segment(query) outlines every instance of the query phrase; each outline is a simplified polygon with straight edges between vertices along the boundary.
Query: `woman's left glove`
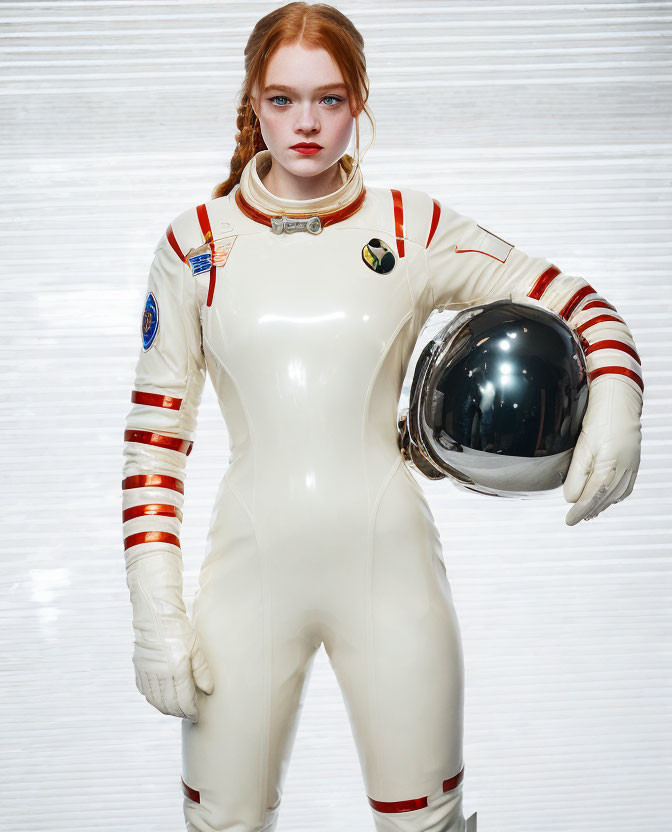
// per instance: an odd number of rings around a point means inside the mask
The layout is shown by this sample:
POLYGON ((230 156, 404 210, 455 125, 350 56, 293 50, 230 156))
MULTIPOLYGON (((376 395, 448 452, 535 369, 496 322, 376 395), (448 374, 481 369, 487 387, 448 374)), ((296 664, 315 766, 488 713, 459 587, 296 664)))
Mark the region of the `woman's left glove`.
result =
POLYGON ((602 375, 590 383, 588 405, 583 419, 581 432, 577 441, 563 487, 563 494, 567 502, 575 503, 566 516, 566 523, 571 526, 583 519, 591 519, 613 503, 623 501, 632 491, 640 464, 642 395, 626 381, 612 375, 602 375))

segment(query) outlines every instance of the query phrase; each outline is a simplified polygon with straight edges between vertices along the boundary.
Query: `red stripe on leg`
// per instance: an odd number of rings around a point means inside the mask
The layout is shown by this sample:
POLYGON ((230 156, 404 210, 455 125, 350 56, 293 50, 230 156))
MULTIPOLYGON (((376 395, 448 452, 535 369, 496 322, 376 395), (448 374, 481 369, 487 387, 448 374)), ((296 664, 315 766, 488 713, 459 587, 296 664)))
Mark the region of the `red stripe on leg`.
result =
POLYGON ((186 784, 181 777, 181 783, 183 792, 188 798, 197 803, 200 803, 200 792, 197 790, 192 788, 186 784))
POLYGON ((420 798, 390 802, 377 801, 370 797, 368 799, 371 806, 378 811, 382 812, 391 813, 403 812, 415 810, 421 808, 426 807, 428 798, 427 796, 420 798))
POLYGON ((451 778, 443 781, 443 791, 449 791, 453 789, 463 780, 464 774, 464 765, 461 770, 458 774, 451 778))

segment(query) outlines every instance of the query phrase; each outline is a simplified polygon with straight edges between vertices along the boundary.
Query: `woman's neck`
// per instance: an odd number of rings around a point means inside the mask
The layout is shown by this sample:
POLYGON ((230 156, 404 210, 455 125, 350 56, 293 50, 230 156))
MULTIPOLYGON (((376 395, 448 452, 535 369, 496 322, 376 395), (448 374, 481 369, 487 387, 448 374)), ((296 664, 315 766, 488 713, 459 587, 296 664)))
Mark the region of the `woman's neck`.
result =
POLYGON ((337 190, 343 185, 344 179, 340 162, 336 163, 321 173, 313 176, 300 177, 290 174, 279 165, 272 161, 270 169, 261 177, 260 181, 269 192, 282 199, 306 200, 330 194, 337 190))

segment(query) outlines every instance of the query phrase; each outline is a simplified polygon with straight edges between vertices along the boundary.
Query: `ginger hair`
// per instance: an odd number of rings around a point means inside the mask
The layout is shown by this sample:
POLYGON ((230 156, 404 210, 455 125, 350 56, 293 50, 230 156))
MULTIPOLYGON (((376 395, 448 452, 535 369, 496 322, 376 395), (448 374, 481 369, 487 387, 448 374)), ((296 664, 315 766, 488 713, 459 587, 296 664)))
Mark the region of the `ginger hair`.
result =
POLYGON ((300 43, 307 48, 323 48, 329 53, 340 70, 349 92, 349 104, 356 121, 356 164, 359 164, 359 113, 363 110, 369 119, 375 138, 375 123, 366 105, 369 95, 369 84, 364 53, 364 39, 349 18, 332 6, 322 3, 291 2, 262 17, 256 24, 248 40, 244 51, 245 63, 245 79, 239 92, 240 102, 238 107, 236 145, 231 161, 229 177, 212 190, 212 199, 226 195, 238 184, 243 170, 252 157, 266 146, 261 134, 260 125, 252 106, 251 95, 256 86, 260 95, 264 84, 268 61, 280 46, 300 43))

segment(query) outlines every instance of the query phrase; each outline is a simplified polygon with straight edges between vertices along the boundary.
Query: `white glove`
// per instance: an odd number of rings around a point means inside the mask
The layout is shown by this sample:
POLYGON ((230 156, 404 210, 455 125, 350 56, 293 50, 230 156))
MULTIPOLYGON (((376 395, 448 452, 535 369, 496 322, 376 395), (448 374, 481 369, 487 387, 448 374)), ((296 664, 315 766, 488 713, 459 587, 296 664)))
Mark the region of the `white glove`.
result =
POLYGON ((602 375, 590 383, 588 404, 582 423, 582 427, 563 486, 563 494, 567 502, 575 503, 566 516, 567 525, 574 525, 582 519, 591 519, 613 503, 623 501, 632 491, 640 464, 642 395, 626 381, 612 375, 602 375))
POLYGON ((182 595, 181 559, 167 552, 160 552, 135 560, 127 570, 127 579, 133 610, 133 625, 136 637, 133 658, 137 689, 162 713, 190 719, 194 723, 198 722, 195 684, 206 694, 211 694, 214 688, 214 681, 192 624, 187 615, 182 595))

